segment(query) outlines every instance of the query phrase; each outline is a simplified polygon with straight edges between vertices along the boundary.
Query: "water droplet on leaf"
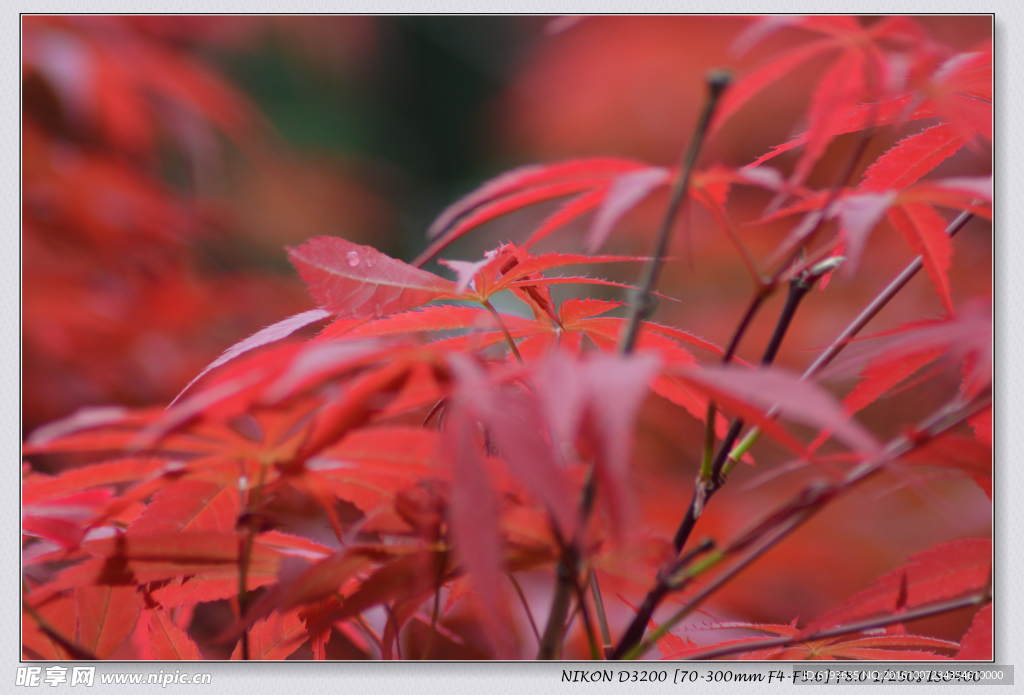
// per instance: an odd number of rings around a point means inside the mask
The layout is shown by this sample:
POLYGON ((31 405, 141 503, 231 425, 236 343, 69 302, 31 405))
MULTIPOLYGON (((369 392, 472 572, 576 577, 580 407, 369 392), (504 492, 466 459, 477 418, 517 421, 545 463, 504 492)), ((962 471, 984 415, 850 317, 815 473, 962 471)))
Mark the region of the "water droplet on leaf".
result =
POLYGON ((348 265, 353 268, 357 267, 360 263, 360 259, 358 253, 354 251, 349 251, 346 256, 348 265))

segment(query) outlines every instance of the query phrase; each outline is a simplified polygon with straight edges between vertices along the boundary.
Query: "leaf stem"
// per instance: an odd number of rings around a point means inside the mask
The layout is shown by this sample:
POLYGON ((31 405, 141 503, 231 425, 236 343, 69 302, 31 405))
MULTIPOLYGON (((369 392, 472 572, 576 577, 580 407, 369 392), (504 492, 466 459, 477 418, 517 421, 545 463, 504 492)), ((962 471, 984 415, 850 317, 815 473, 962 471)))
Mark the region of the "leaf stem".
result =
POLYGON ((511 572, 506 572, 506 575, 512 584, 517 595, 523 607, 533 632, 538 644, 541 642, 541 637, 532 613, 524 593, 519 583, 511 572))
POLYGON ((490 313, 497 323, 504 336, 506 341, 510 347, 512 353, 520 365, 524 366, 524 362, 521 355, 518 350, 515 342, 500 315, 491 304, 488 300, 484 299, 482 304, 490 313))
MULTIPOLYGON (((245 512, 239 520, 240 525, 244 521, 246 528, 245 536, 239 542, 239 592, 238 596, 239 616, 239 621, 244 624, 248 606, 247 576, 255 537, 257 520, 256 513, 260 503, 266 474, 267 464, 260 462, 260 469, 259 478, 256 486, 248 496, 245 512)), ((241 634, 241 660, 250 660, 250 648, 248 636, 248 627, 241 634)), ((245 479, 244 473, 242 479, 245 479)))
MULTIPOLYGON (((848 344, 903 288, 923 268, 923 256, 918 256, 910 263, 861 311, 804 372, 800 379, 811 379, 832 362, 848 344)), ((755 426, 740 443, 730 453, 725 469, 726 476, 746 452, 750 449, 760 436, 761 430, 755 426)), ((974 215, 968 211, 962 211, 946 228, 947 236, 954 237, 974 215)), ((770 417, 778 414, 778 407, 773 407, 767 412, 770 417)))
POLYGON ((598 580, 596 574, 596 570, 591 569, 589 581, 591 590, 594 600, 596 613, 602 640, 602 649, 605 659, 610 658, 613 648, 609 627, 598 580))
MULTIPOLYGON (((643 643, 627 651, 620 646, 617 652, 625 652, 624 659, 631 659, 643 654, 666 632, 695 609, 704 601, 751 563, 788 536, 832 500, 880 472, 889 462, 919 447, 963 422, 991 404, 991 397, 989 393, 962 408, 943 407, 924 420, 908 435, 898 435, 877 456, 849 472, 840 484, 813 483, 799 492, 794 498, 769 514, 730 543, 720 556, 698 569, 704 571, 724 559, 750 547, 755 547, 738 562, 706 585, 643 643)), ((690 577, 697 576, 698 568, 689 570, 690 577)))

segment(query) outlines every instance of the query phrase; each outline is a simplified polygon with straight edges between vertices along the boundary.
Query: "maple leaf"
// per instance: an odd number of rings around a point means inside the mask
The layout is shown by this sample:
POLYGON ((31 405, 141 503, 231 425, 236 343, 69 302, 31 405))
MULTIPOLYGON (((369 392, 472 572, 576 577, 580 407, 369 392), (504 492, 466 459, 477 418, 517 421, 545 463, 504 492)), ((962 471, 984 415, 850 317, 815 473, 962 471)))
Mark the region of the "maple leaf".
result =
POLYGON ((501 456, 527 487, 546 508, 563 537, 570 537, 576 528, 575 509, 572 501, 571 484, 558 463, 549 441, 544 438, 544 423, 539 415, 540 411, 534 398, 518 390, 504 389, 499 400, 494 392, 496 384, 471 363, 464 361, 458 362, 462 398, 492 434, 501 456))
MULTIPOLYGON (((446 458, 452 462, 452 486, 449 515, 455 552, 464 564, 479 593, 483 610, 483 626, 496 654, 507 657, 513 653, 509 639, 510 629, 507 599, 502 591, 503 551, 498 519, 498 506, 493 483, 485 465, 477 440, 478 429, 475 420, 461 403, 456 390, 456 404, 446 421, 446 458)), ((458 370, 467 368, 456 362, 453 366, 458 370)))
MULTIPOLYGON (((284 660, 299 648, 308 636, 306 625, 299 616, 297 610, 284 613, 274 612, 254 625, 249 633, 249 658, 253 660, 284 660)), ((242 656, 242 646, 240 641, 231 655, 231 660, 239 660, 242 656)))
POLYGON ((961 641, 961 648, 956 657, 957 659, 979 661, 987 661, 993 659, 992 614, 993 610, 991 602, 977 612, 972 620, 971 625, 961 641))
POLYGON ((554 431, 565 442, 575 441, 577 433, 583 430, 592 442, 596 455, 595 471, 603 492, 606 507, 616 533, 623 533, 634 510, 629 494, 628 461, 634 424, 649 385, 660 368, 660 359, 650 353, 640 353, 626 357, 607 355, 596 356, 582 363, 571 364, 563 355, 555 353, 539 366, 538 378, 545 386, 540 393, 554 431))
POLYGON ((863 591, 850 599, 842 606, 828 612, 814 621, 808 629, 833 626, 866 617, 890 612, 896 607, 905 581, 905 605, 908 609, 961 595, 985 586, 989 575, 991 563, 991 541, 987 539, 964 539, 939 544, 912 556, 907 564, 876 580, 872 587, 863 591))
POLYGON ((865 173, 862 181, 858 187, 863 191, 880 192, 903 189, 914 183, 937 166, 960 150, 969 138, 949 123, 940 123, 905 138, 872 163, 865 173))
POLYGON ((859 408, 902 381, 922 366, 939 357, 959 359, 965 367, 961 389, 965 397, 972 398, 990 386, 992 377, 991 350, 991 308, 986 302, 975 302, 965 306, 958 315, 935 321, 917 322, 880 334, 874 338, 888 338, 882 344, 872 348, 859 350, 851 349, 851 354, 837 361, 825 372, 825 376, 840 376, 866 363, 863 374, 865 381, 849 396, 852 405, 859 408))
POLYGON ((505 173, 487 182, 443 211, 427 230, 427 237, 435 240, 412 264, 419 267, 455 240, 473 229, 508 213, 545 201, 581 193, 561 210, 546 221, 526 244, 529 246, 561 225, 597 206, 603 198, 611 182, 619 175, 646 166, 630 160, 604 157, 526 166, 505 173))
POLYGON ((945 230, 948 223, 929 206, 919 203, 907 203, 899 207, 890 208, 887 214, 890 223, 903 234, 909 246, 922 257, 929 278, 935 286, 937 291, 948 314, 954 313, 948 274, 951 265, 953 251, 951 241, 945 230))
MULTIPOLYGON (((899 143, 869 177, 880 182, 884 178, 896 185, 904 175, 911 179, 945 159, 975 134, 980 134, 991 142, 991 42, 987 41, 972 51, 957 54, 939 47, 918 30, 911 32, 893 31, 896 22, 879 21, 864 32, 873 41, 900 38, 920 64, 929 66, 923 76, 910 80, 909 93, 886 94, 876 88, 876 99, 867 98, 871 91, 848 90, 845 97, 832 96, 834 102, 844 101, 844 107, 815 120, 806 132, 757 159, 751 166, 759 165, 782 153, 801 146, 812 147, 816 137, 819 143, 837 136, 866 128, 941 116, 945 122, 899 143), (937 67, 933 61, 937 51, 948 57, 937 67), (850 103, 850 99, 858 99, 867 103, 850 103)), ((848 46, 841 54, 850 64, 842 69, 855 76, 855 58, 860 51, 875 74, 875 85, 881 85, 894 76, 891 65, 886 64, 873 43, 852 39, 856 47, 848 46)), ((776 69, 781 73, 760 85, 756 72, 750 74, 750 86, 761 89, 779 76, 830 47, 826 38, 778 57, 776 69)), ((741 78, 733 87, 733 99, 753 96, 741 78)), ((816 94, 824 104, 825 88, 837 89, 835 82, 830 83, 823 79, 816 94)), ((811 157, 805 152, 796 168, 805 172, 811 157)), ((854 29, 849 38, 860 32, 854 29)))
POLYGON ((854 450, 870 454, 879 450, 879 445, 865 429, 849 417, 828 393, 818 386, 778 368, 747 370, 730 365, 718 367, 684 367, 671 370, 674 375, 728 408, 734 409, 744 419, 756 424, 781 443, 801 453, 805 448, 770 418, 765 417, 765 411, 777 405, 783 416, 813 427, 829 429, 854 450))
POLYGON ((309 286, 310 295, 324 308, 342 319, 379 318, 385 315, 413 308, 437 299, 459 297, 460 293, 455 283, 391 258, 370 247, 357 245, 340 238, 320 236, 306 241, 303 245, 289 250, 289 257, 303 279, 309 286))
POLYGON ((263 346, 283 339, 304 327, 327 318, 330 314, 322 309, 313 309, 287 318, 263 329, 245 339, 226 349, 222 355, 208 365, 194 378, 185 387, 171 402, 172 406, 194 384, 210 371, 228 362, 245 353, 263 346))
POLYGON ((338 443, 327 448, 308 463, 308 467, 313 470, 328 484, 335 495, 354 504, 368 514, 378 514, 375 523, 382 523, 379 514, 393 506, 399 491, 415 486, 418 482, 441 474, 431 460, 438 445, 436 432, 419 428, 392 426, 354 429, 338 443))
POLYGON ((28 607, 23 607, 22 616, 23 633, 22 642, 22 649, 27 658, 35 659, 56 660, 78 659, 87 653, 80 649, 76 649, 67 639, 75 634, 76 614, 73 594, 69 592, 64 594, 56 594, 33 604, 31 614, 28 607), (38 620, 42 619, 45 626, 38 620))
POLYGON ((151 609, 144 612, 144 616, 147 620, 147 637, 146 644, 150 653, 144 657, 159 660, 202 660, 202 655, 197 645, 187 633, 173 621, 165 610, 157 609, 151 609))
POLYGON ((640 201, 656 188, 665 185, 669 182, 670 172, 666 169, 659 167, 652 167, 623 174, 612 183, 598 209, 591 227, 587 234, 585 245, 588 251, 593 253, 603 246, 617 221, 640 201))
POLYGON ((947 434, 932 441, 926 443, 914 451, 901 456, 901 461, 912 464, 934 466, 955 469, 969 477, 992 499, 992 449, 990 444, 986 444, 976 439, 947 434))
POLYGON ((241 508, 237 487, 194 480, 184 480, 166 486, 156 493, 144 512, 129 527, 129 532, 138 534, 177 531, 231 531, 235 528, 241 508))
POLYGON ((134 629, 143 607, 143 598, 134 586, 95 585, 79 587, 74 592, 74 597, 78 626, 78 642, 83 648, 101 659, 108 658, 120 644, 126 640, 134 629))

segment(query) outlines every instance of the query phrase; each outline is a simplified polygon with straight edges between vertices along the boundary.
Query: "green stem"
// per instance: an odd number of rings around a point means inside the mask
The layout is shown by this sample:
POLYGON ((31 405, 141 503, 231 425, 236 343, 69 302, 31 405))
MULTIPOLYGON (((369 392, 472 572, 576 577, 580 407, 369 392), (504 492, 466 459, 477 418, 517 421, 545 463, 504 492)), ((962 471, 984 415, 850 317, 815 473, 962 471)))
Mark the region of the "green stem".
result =
MULTIPOLYGON (((903 288, 923 268, 923 258, 919 255, 875 297, 870 304, 863 309, 816 359, 800 377, 804 380, 812 378, 832 362, 849 343, 903 288)), ((727 475, 760 437, 761 430, 755 426, 740 443, 730 452, 728 461, 724 470, 727 475)), ((954 237, 974 215, 968 211, 962 211, 946 228, 947 236, 954 237)), ((768 412, 769 416, 777 415, 779 408, 773 407, 768 412)))
POLYGON ((747 555, 721 575, 717 576, 668 620, 647 640, 628 651, 622 658, 631 659, 642 655, 667 631, 697 608, 701 603, 758 558, 784 539, 838 496, 877 474, 890 462, 950 430, 990 405, 990 395, 978 399, 967 407, 954 410, 946 406, 924 420, 915 430, 913 435, 901 435, 892 440, 878 456, 849 472, 840 485, 811 484, 791 500, 743 533, 723 550, 720 558, 710 558, 699 569, 695 566, 688 574, 692 577, 708 569, 721 560, 745 549, 755 546, 747 555))

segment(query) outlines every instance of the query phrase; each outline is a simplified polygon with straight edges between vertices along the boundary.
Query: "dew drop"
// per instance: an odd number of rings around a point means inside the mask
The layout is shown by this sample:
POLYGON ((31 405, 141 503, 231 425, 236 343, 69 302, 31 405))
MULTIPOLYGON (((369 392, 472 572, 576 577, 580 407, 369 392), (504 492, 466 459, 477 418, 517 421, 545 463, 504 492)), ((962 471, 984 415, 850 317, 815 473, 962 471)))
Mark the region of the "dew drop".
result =
POLYGON ((367 258, 365 262, 366 267, 368 268, 372 268, 373 266, 373 262, 371 259, 367 258))
POLYGON ((348 265, 353 268, 357 267, 360 263, 360 259, 358 253, 354 251, 349 251, 346 256, 348 265))

